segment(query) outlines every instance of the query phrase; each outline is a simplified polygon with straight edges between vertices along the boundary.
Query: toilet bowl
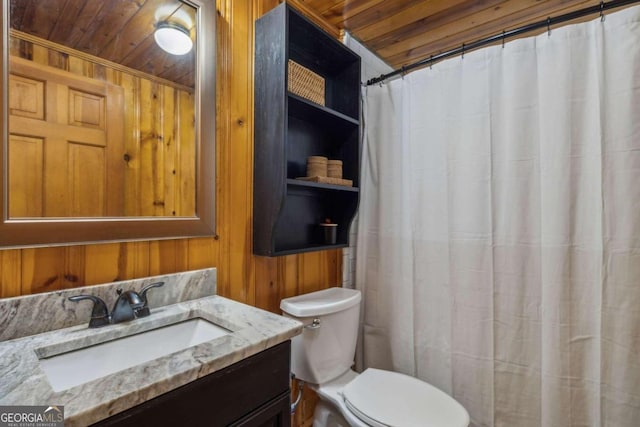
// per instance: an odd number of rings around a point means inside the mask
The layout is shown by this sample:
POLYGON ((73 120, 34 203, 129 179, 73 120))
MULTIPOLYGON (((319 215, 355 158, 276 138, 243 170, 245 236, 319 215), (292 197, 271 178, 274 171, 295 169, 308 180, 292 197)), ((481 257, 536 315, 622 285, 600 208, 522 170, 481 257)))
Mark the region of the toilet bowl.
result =
POLYGON ((314 427, 463 427, 469 426, 469 415, 462 405, 450 396, 430 384, 410 376, 388 371, 370 368, 359 374, 351 369, 355 353, 361 296, 360 291, 344 288, 332 288, 282 300, 280 307, 284 315, 301 321, 305 326, 301 335, 293 338, 291 368, 296 377, 306 382, 320 397, 314 416, 314 427))

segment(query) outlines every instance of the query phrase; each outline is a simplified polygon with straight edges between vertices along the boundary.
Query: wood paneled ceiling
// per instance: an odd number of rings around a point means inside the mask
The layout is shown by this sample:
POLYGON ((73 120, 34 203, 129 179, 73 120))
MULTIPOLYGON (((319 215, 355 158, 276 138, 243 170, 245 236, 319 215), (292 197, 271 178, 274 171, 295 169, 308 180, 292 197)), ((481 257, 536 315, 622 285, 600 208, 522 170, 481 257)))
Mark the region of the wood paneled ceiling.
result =
POLYGON ((345 29, 394 68, 400 67, 479 39, 527 24, 587 7, 601 4, 597 0, 398 0, 295 0, 291 3, 296 3, 320 16, 328 23, 340 29, 345 29))
POLYGON ((156 24, 161 21, 177 22, 190 31, 193 39, 195 35, 195 8, 177 0, 10 0, 10 28, 94 56, 189 87, 194 87, 195 65, 195 49, 186 55, 178 56, 169 54, 158 47, 154 40, 153 34, 156 24))

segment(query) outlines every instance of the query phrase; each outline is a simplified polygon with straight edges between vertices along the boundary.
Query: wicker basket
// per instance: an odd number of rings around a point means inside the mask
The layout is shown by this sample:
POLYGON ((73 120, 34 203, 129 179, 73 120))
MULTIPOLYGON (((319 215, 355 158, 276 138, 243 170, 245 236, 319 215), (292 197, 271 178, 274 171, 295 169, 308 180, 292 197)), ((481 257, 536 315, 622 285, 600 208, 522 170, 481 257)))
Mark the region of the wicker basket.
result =
POLYGON ((321 76, 289 59, 288 64, 288 89, 290 92, 316 103, 325 107, 325 80, 321 76))

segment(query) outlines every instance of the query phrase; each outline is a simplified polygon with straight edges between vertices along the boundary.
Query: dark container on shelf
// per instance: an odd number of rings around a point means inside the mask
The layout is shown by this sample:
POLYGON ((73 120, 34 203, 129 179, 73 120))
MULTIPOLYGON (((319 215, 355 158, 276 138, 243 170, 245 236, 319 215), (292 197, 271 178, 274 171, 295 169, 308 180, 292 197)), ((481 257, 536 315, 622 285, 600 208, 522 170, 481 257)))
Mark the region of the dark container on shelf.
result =
POLYGON ((319 226, 321 233, 321 243, 328 245, 333 245, 337 243, 337 235, 338 225, 331 223, 320 223, 319 226))

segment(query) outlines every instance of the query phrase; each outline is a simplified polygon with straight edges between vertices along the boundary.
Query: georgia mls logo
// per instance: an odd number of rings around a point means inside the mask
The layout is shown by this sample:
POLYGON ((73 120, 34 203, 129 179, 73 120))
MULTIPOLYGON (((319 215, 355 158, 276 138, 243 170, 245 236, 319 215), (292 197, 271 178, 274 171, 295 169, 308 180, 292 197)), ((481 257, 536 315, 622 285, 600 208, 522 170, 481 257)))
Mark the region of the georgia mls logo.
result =
POLYGON ((62 410, 57 406, 49 406, 44 412, 44 414, 46 414, 52 411, 53 411, 57 414, 63 415, 62 414, 62 410))
POLYGON ((55 406, 0 406, 0 427, 64 427, 64 406, 57 405, 55 406))

